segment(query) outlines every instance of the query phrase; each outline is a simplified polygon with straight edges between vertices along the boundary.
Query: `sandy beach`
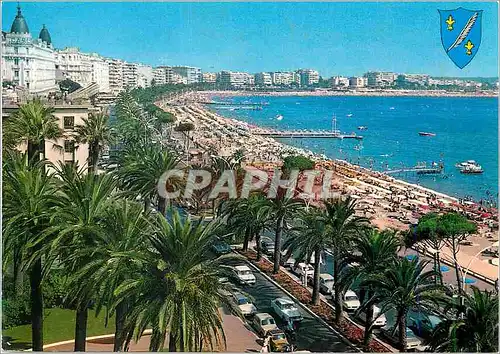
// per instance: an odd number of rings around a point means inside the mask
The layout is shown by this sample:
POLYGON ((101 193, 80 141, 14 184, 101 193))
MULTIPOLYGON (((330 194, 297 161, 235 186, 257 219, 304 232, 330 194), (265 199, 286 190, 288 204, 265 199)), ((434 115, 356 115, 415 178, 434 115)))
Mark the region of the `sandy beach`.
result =
MULTIPOLYGON (((316 162, 315 169, 321 172, 318 181, 322 180, 324 174, 320 171, 331 170, 334 174, 331 188, 342 194, 348 194, 358 200, 358 213, 371 219, 372 223, 380 228, 392 228, 398 230, 408 230, 409 225, 415 224, 422 215, 431 212, 458 211, 478 224, 478 234, 469 236, 470 245, 461 245, 459 263, 464 270, 469 266, 471 271, 482 275, 494 282, 498 277, 498 266, 491 264, 493 258, 480 255, 472 260, 480 250, 498 240, 498 214, 496 209, 487 209, 475 203, 461 201, 447 195, 413 184, 340 160, 330 160, 326 156, 315 154, 310 151, 282 144, 272 138, 254 134, 259 128, 245 122, 223 117, 208 110, 201 102, 206 102, 209 98, 206 93, 191 93, 156 103, 162 108, 174 114, 180 122, 190 122, 196 127, 190 134, 193 146, 197 151, 222 156, 230 156, 239 149, 244 152, 246 166, 271 171, 275 168, 279 168, 282 160, 286 156, 299 154, 307 156, 316 162)), ((297 189, 302 188, 305 181, 299 180, 297 189)), ((316 194, 319 199, 320 183, 316 194)), ((443 250, 445 254, 449 251, 443 250)))

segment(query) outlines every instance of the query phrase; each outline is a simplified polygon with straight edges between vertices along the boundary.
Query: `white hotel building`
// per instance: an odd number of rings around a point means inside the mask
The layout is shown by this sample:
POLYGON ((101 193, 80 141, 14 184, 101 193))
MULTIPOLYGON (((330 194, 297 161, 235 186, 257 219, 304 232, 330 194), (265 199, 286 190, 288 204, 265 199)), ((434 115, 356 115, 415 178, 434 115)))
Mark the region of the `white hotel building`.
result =
POLYGON ((24 88, 31 94, 45 95, 52 91, 56 90, 55 54, 50 35, 44 25, 41 30, 38 38, 32 38, 27 23, 22 14, 20 6, 17 9, 17 14, 13 22, 9 33, 2 32, 2 79, 24 88))

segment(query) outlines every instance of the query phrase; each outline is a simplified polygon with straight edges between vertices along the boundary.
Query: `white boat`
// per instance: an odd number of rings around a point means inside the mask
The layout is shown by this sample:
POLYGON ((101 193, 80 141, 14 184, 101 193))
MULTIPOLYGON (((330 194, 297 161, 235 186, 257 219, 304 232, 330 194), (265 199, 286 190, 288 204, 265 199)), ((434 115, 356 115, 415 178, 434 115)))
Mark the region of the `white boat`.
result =
POLYGON ((454 166, 459 169, 461 173, 466 174, 480 174, 484 172, 481 165, 480 165, 474 160, 467 160, 467 161, 459 163, 458 163, 454 166))
POLYGON ((278 115, 274 118, 276 118, 276 120, 280 121, 284 118, 283 117, 282 115, 278 115))
POLYGON ((354 114, 350 113, 346 115, 348 117, 352 117, 353 115, 354 114))

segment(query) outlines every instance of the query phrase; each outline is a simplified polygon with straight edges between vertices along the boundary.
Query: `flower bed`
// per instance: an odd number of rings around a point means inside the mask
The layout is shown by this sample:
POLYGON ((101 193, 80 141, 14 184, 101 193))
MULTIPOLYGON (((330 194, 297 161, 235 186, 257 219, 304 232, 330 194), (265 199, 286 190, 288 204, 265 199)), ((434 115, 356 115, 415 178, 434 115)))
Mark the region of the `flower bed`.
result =
MULTIPOLYGON (((322 300, 319 305, 311 305, 312 296, 310 292, 284 272, 280 270, 278 274, 272 274, 273 270, 273 264, 266 259, 262 258, 258 263, 256 260, 256 253, 250 250, 245 252, 239 252, 262 271, 269 276, 294 296, 298 300, 326 322, 340 332, 351 342, 355 344, 362 345, 364 336, 364 329, 346 320, 342 321, 338 326, 334 321, 334 315, 332 309, 322 300)), ((365 350, 371 352, 391 352, 388 348, 376 340, 371 340, 368 346, 365 350)))

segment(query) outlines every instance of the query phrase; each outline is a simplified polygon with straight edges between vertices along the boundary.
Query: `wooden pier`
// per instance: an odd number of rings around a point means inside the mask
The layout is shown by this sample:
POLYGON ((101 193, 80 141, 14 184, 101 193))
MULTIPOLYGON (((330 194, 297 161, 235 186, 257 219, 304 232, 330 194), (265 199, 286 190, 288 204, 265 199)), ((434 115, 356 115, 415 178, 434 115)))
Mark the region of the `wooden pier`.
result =
POLYGON ((266 136, 276 138, 322 138, 345 139, 353 139, 360 140, 364 137, 359 135, 353 134, 343 134, 338 132, 324 131, 261 131, 259 130, 251 132, 256 135, 266 136))

